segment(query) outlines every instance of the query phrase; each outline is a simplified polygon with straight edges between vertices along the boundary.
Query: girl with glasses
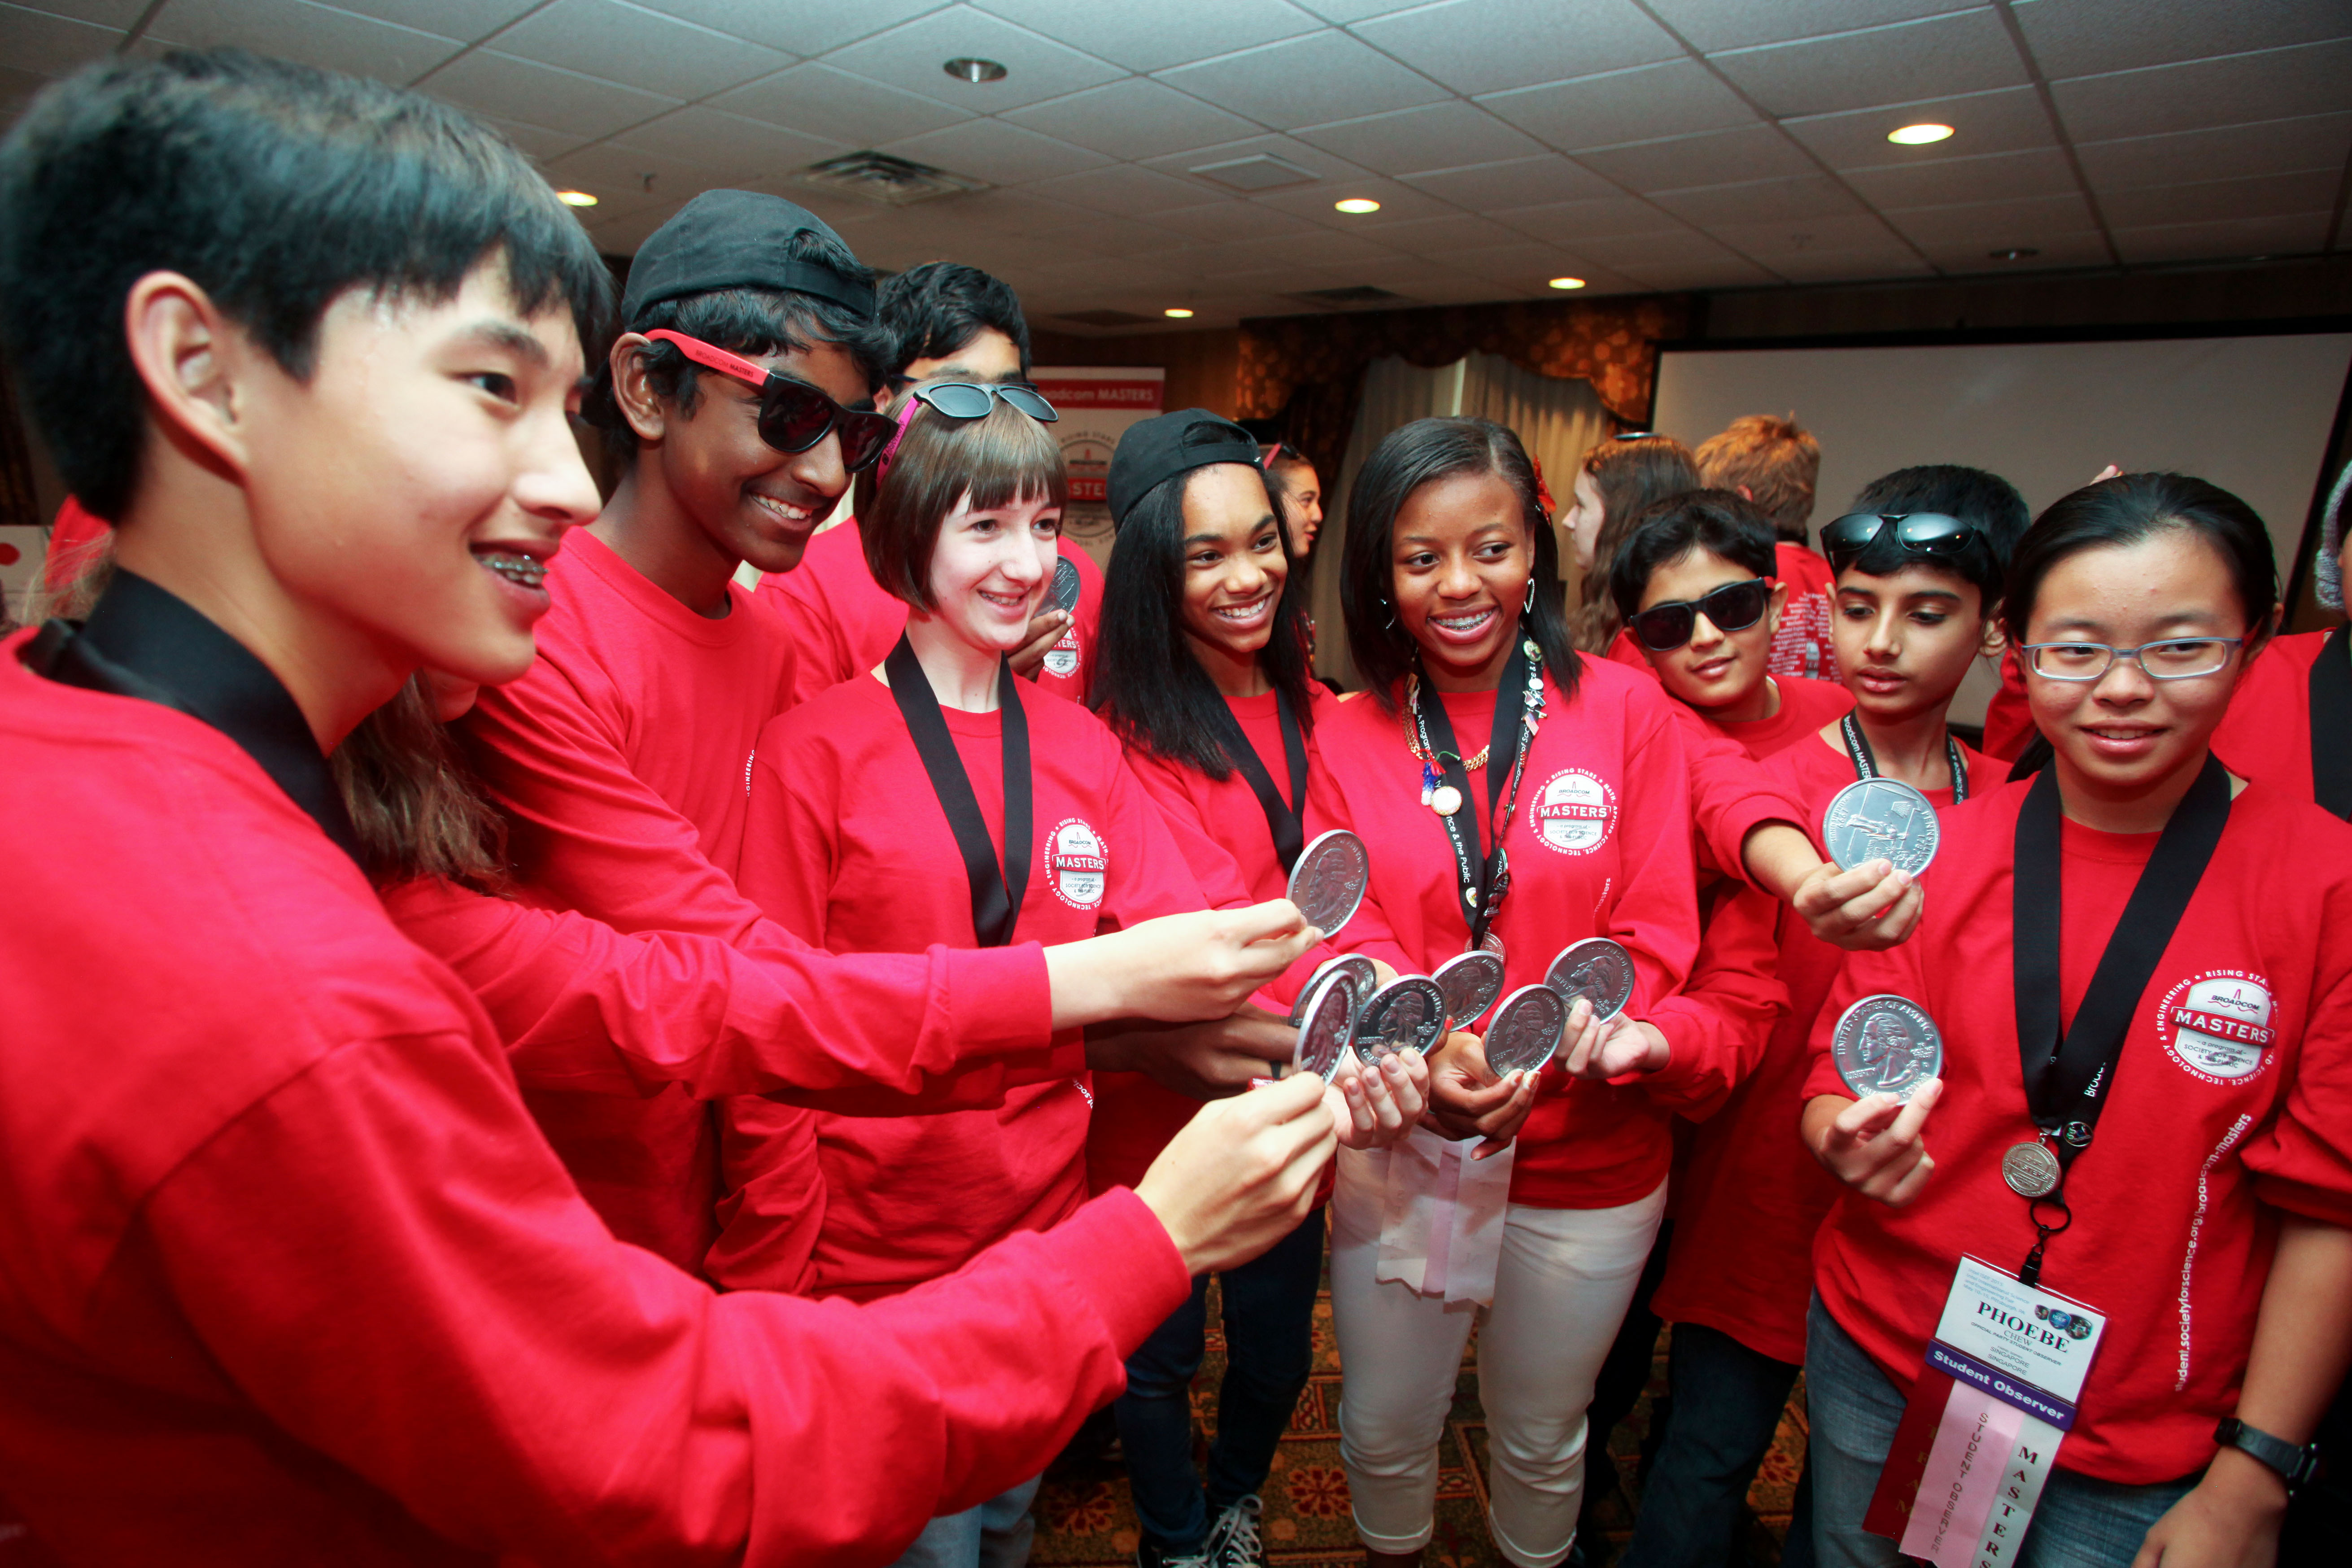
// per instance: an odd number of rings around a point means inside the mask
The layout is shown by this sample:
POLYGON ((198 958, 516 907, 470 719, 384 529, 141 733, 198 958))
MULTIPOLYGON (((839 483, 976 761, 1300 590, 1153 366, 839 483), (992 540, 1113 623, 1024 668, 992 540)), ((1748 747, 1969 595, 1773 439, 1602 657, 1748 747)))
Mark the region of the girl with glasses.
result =
POLYGON ((1845 1188, 1818 1238, 1807 1353, 1819 1558, 1826 1564, 1892 1563, 1927 1549, 1925 1531, 1991 1532, 2020 1563, 2233 1562, 2269 1549, 2317 1419, 2352 1353, 2352 831, 2284 788, 2232 776, 2209 746, 2272 622, 2276 582, 2264 525, 2239 499, 2193 478, 2142 473, 2096 482, 2051 506, 2028 531, 2011 563, 2002 613, 2039 728, 2054 745, 2049 767, 1947 811, 1920 931, 1902 948, 1849 957, 1816 1022, 1803 1137, 1845 1188), (1836 1020, 1859 997, 1889 993, 1923 1010, 1941 1032, 1941 1073, 1907 1100, 1853 1094, 1835 1069, 1836 1020), (1936 1445, 1963 1442, 1980 1422, 2022 1492, 1990 1514, 1936 1445), (2008 1401, 1968 1380, 1969 1358, 2027 1341, 2063 1352, 2007 1366, 2008 1401))

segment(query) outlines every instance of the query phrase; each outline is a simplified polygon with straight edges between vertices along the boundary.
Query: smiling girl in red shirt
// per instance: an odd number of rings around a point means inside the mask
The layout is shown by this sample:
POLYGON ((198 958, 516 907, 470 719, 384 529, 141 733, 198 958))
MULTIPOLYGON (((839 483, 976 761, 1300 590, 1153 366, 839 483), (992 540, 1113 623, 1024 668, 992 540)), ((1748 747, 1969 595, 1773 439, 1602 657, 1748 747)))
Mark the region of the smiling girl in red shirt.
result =
POLYGON ((2025 1535, 2021 1562, 2211 1563, 2258 1560, 2274 1539, 2293 1469, 2352 1349, 2352 831, 2282 788, 2232 778, 2207 745, 2271 620, 2276 584, 2264 525, 2238 498, 2195 479, 2143 473, 2097 482, 2054 503, 2025 535, 2009 574, 2003 621, 2022 658, 2036 725, 2055 745, 2050 768, 1946 812, 1925 922, 1905 947, 1849 957, 1817 1020, 1804 1138, 1848 1186, 1818 1237, 1808 1352, 1819 1555, 1825 1563, 1893 1563, 1940 1528, 1961 1552, 2025 1535), (1884 1093, 1855 1100, 1836 1071, 1831 1040, 1843 1009, 1878 992, 1907 998, 1941 1027, 1943 1063, 1905 1105, 1884 1093), (1969 1369, 1992 1354, 2012 1395, 2021 1338, 1984 1350, 1970 1325, 2028 1318, 2091 1343, 2086 1374, 2047 1373, 2032 1432, 1969 1369), (1969 1431, 2007 1432, 2018 1489, 1989 1511, 1939 1436, 1956 1419, 1969 1431), (2009 1301, 2007 1320, 1972 1307, 2009 1301))

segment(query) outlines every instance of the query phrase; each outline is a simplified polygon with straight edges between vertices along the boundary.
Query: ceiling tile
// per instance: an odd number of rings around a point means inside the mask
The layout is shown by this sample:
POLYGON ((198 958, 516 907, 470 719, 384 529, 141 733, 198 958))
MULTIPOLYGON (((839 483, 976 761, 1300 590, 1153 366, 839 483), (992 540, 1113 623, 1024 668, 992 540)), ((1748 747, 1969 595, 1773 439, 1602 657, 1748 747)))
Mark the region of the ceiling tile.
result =
POLYGON ((1781 126, 1833 168, 1922 165, 1954 158, 2056 146, 2056 132, 2037 92, 2028 86, 1828 115, 1790 118, 1781 126), (1956 133, 1945 142, 1906 147, 1886 141, 1887 134, 1899 127, 1925 121, 1953 125, 1956 133))
POLYGON ((1452 215, 1454 210, 1442 201, 1410 186, 1370 176, 1331 182, 1322 187, 1270 191, 1250 198, 1253 204, 1297 216, 1318 226, 1350 233, 1374 233, 1386 226, 1428 217, 1452 215), (1382 204, 1376 214, 1344 214, 1337 211, 1333 202, 1342 196, 1364 196, 1382 204))
POLYGON ((627 150, 648 153, 709 169, 720 185, 777 176, 851 150, 848 144, 786 130, 699 105, 690 105, 631 129, 615 141, 627 150))
POLYGON ((1570 152, 1754 123, 1756 115, 1698 62, 1687 59, 1490 95, 1479 100, 1485 107, 1556 148, 1570 152))
POLYGON ((1675 216, 1641 198, 1621 196, 1502 210, 1490 214, 1497 221, 1538 239, 1575 247, 1586 237, 1608 237, 1681 231, 1686 226, 1675 216))
POLYGON ((1784 281, 1775 274, 1726 251, 1717 258, 1683 262, 1630 265, 1619 270, 1651 289, 1670 291, 1771 286, 1784 281))
POLYGON ((1820 36, 1968 9, 1983 4, 1983 0, 1772 0, 1769 5, 1751 0, 1646 0, 1650 9, 1687 41, 1703 51, 1715 51, 1820 36))
POLYGON ((2273 217, 2329 210, 2334 203, 2341 171, 2321 170, 2297 173, 2101 193, 2101 210, 2111 227, 2119 228, 2273 217))
POLYGON ((1845 180, 1867 201, 1880 207, 1916 207, 2074 193, 2079 188, 2074 174, 2061 152, 2050 149, 1941 160, 1933 163, 1845 171, 1845 180))
POLYGON ((1769 112, 1780 116, 1819 114, 2029 83, 2028 72, 1995 15, 1988 8, 1710 56, 1713 63, 1769 112))
POLYGON ((1473 95, 1559 79, 1559 62, 1571 60, 1580 76, 1684 58, 1684 50, 1630 0, 1449 0, 1353 26, 1356 35, 1457 92, 1473 95))
POLYGON ((995 113, 1099 85, 1123 75, 1118 68, 992 16, 961 5, 929 14, 889 31, 827 53, 826 62, 842 69, 978 113, 995 113), (1008 76, 998 81, 972 85, 944 72, 944 62, 963 56, 994 60, 1008 67, 1008 76))
POLYGON ((1348 25, 1374 16, 1389 14, 1426 4, 1428 0, 1296 0, 1303 8, 1331 23, 1348 25))
POLYGON ((2215 259, 2315 253, 2326 247, 2331 214, 2322 211, 2299 216, 2115 229, 2115 243, 2127 263, 2215 259))
POLYGON ((1757 182, 1656 194, 1652 199, 1659 205, 1705 229, 1718 224, 1767 223, 1852 216, 1863 211, 1861 204, 1837 183, 1824 176, 1814 175, 1790 179, 1757 182))
POLYGON ((2076 151, 2095 190, 2104 191, 2203 180, 2238 178, 2317 168, 2340 170, 2352 153, 2352 110, 2251 124, 2080 144, 2076 151))
POLYGON ((1847 250, 1809 249, 1757 258, 1763 265, 1792 282, 1860 281, 1932 275, 1936 268, 1917 253, 1895 242, 1882 247, 1847 250))
MULTIPOLYGON (((1219 166, 1262 155, 1272 157, 1307 172, 1318 182, 1380 178, 1332 154, 1286 135, 1271 132, 1139 160, 1143 166, 1200 184, 1203 195, 1237 196, 1245 194, 1210 177, 1193 174, 1195 169, 1219 166)), ((1303 184, 1292 188, 1315 188, 1303 184)))
POLYGON ((36 0, 28 6, 5 6, 11 26, 23 19, 14 15, 19 11, 26 10, 126 32, 148 8, 150 0, 36 0))
POLYGON ((2352 79, 2352 39, 2053 82, 2052 89, 2068 133, 2078 142, 2163 133, 2336 111, 2345 108, 2346 81, 2352 79))
MULTIPOLYGON (((631 0, 635 4, 803 58, 818 55, 941 7, 945 0, 859 0, 856 5, 779 4, 774 0, 631 0)), ((472 5, 476 0, 430 0, 436 4, 472 5)))
POLYGON ((494 47, 502 53, 688 100, 699 99, 795 63, 793 56, 612 0, 559 0, 499 34, 494 47))
POLYGON ((882 151, 998 184, 1019 184, 1103 165, 1110 162, 1102 155, 995 119, 981 119, 883 145, 882 151))
POLYGON ((1474 274, 1491 279, 1504 279, 1541 285, 1553 276, 1570 275, 1588 258, 1558 247, 1516 239, 1508 244, 1466 247, 1448 259, 1450 263, 1474 274))
POLYGON ((124 31, 11 5, 0 5, 0 24, 9 42, 8 63, 14 68, 53 77, 67 74, 82 65, 110 55, 123 40, 124 31))
POLYGON ((1065 229, 1082 223, 1096 221, 1099 216, 1063 202, 1043 198, 1027 190, 999 190, 955 195, 909 209, 928 220, 986 233, 1028 235, 1065 229))
POLYGON ((1597 264, 1612 267, 1630 276, 1641 276, 1653 266, 1707 263, 1738 259, 1733 251, 1695 230, 1685 228, 1675 231, 1621 237, 1591 236, 1575 242, 1574 253, 1597 264))
POLYGON ((1026 188, 1038 195, 1093 210, 1146 217, 1161 211, 1200 204, 1202 187, 1138 165, 1118 164, 1045 181, 1026 188))
MULTIPOLYGON (((173 0, 159 15, 147 34, 157 43, 201 48, 232 44, 299 63, 401 83, 412 82, 455 56, 462 46, 454 40, 295 0, 173 0)), ((525 113, 525 119, 543 120, 542 116, 525 113)))
POLYGON ((1070 257, 1093 256, 1115 258, 1136 257, 1160 258, 1184 242, 1182 237, 1155 224, 1102 215, 1089 215, 1086 221, 1065 227, 1038 231, 1025 237, 1059 247, 1070 257))
POLYGON ((1097 0, 977 0, 979 7, 1139 73, 1153 71, 1319 29, 1323 20, 1283 0, 1184 0, 1181 5, 1104 5, 1097 0))
POLYGON ((1150 224, 1197 243, 1215 243, 1299 231, 1317 226, 1301 218, 1238 197, 1152 214, 1150 224))
POLYGON ((530 10, 540 0, 337 0, 336 9, 463 41, 475 42, 488 36, 530 10))
POLYGON ((710 106, 784 128, 845 142, 854 147, 866 147, 973 118, 967 111, 841 71, 821 63, 809 61, 713 99, 710 106))
POLYGON ((1115 158, 1134 160, 1247 137, 1257 128, 1249 121, 1153 80, 1133 78, 1008 112, 1003 119, 1115 158))
POLYGON ((465 108, 520 118, 528 122, 590 137, 604 136, 655 117, 677 105, 677 100, 483 50, 476 50, 432 74, 424 89, 465 108))
POLYGON ((1923 249, 1970 246, 1981 252, 2021 246, 2039 247, 2042 236, 2080 233, 2097 228, 2086 203, 2078 195, 2056 195, 2002 202, 1963 204, 1884 213, 1888 222, 1923 249))
POLYGON ((1995 247, 1980 241, 1951 241, 1921 247, 1932 262, 1947 273, 2023 273, 2053 268, 2114 266, 2113 258, 2104 235, 2088 229, 2068 233, 2038 232, 2032 244, 2035 255, 2011 260, 1995 254, 1995 247))
POLYGON ((1297 131, 1299 139, 1384 174, 1405 175, 1528 156, 1544 152, 1542 144, 1468 102, 1449 100, 1297 131))
POLYGON ((1370 233, 1378 242, 1421 257, 1443 258, 1471 247, 1528 244, 1529 236, 1504 225, 1465 214, 1453 214, 1391 224, 1370 233))
POLYGON ((1394 258, 1400 253, 1361 237, 1323 231, 1307 231, 1232 242, 1213 247, 1213 256, 1204 251, 1201 270, 1204 276, 1224 276, 1267 268, 1344 265, 1394 258))
POLYGON ((599 142, 551 161, 545 167, 550 179, 560 185, 579 188, 599 197, 598 218, 608 216, 607 209, 635 208, 649 199, 681 203, 704 190, 733 183, 737 175, 721 175, 706 165, 650 152, 625 148, 610 142, 599 142))
POLYGON ((554 131, 475 110, 471 111, 475 118, 500 132, 530 159, 544 163, 582 146, 589 139, 577 133, 554 131))
POLYGON ((1868 213, 1706 225, 1706 233, 1724 245, 1778 269, 1780 259, 1832 251, 1859 252, 1895 249, 1909 252, 1910 247, 1885 221, 1868 213))
POLYGON ((1445 90, 1345 33, 1327 30, 1159 73, 1170 85, 1282 131, 1431 102, 1447 97, 1445 90))
POLYGON ((2203 0, 2012 0, 2012 11, 2045 77, 2053 79, 2178 62, 2352 36, 2352 11, 2339 0, 2263 0, 2258 4, 2216 4, 2203 0))
POLYGON ((1578 154, 1579 163, 1624 186, 1639 191, 1685 188, 1766 178, 1811 174, 1819 171, 1804 152, 1769 124, 1752 123, 1732 130, 1590 151, 1578 154))
POLYGON ((1484 212, 1495 209, 1616 195, 1617 188, 1602 177, 1559 154, 1546 155, 1405 176, 1402 183, 1466 210, 1484 212))

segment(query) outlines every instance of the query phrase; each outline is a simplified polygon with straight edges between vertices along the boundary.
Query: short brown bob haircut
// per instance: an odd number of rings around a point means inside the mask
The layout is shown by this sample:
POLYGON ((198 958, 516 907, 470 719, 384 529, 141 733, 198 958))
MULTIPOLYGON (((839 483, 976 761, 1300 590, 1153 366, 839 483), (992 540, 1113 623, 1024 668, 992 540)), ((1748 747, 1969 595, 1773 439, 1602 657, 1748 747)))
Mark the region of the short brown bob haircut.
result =
POLYGON ((877 584, 917 610, 929 611, 929 569, 941 524, 961 504, 979 512, 1044 497, 1058 507, 1067 504, 1067 476, 1059 444, 1048 427, 999 398, 983 418, 952 419, 927 405, 918 405, 876 490, 869 513, 857 519, 865 560, 877 584))

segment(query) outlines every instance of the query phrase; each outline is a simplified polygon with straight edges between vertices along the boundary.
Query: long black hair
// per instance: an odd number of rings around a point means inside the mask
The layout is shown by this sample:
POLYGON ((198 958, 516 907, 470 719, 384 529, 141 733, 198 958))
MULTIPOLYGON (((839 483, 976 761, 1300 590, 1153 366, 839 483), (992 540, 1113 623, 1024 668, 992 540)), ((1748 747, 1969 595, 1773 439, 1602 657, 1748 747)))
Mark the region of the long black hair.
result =
POLYGON ((1557 540, 1539 501, 1533 466, 1516 433, 1484 418, 1430 418, 1412 421, 1388 435, 1372 452, 1351 487, 1345 521, 1341 590, 1344 618, 1354 658, 1375 700, 1392 711, 1399 702, 1402 679, 1419 667, 1419 647, 1394 619, 1391 565, 1394 519, 1412 495, 1424 486, 1460 474, 1490 473, 1501 479, 1514 492, 1533 546, 1533 602, 1520 618, 1519 631, 1535 642, 1557 688, 1572 700, 1581 670, 1561 605, 1549 589, 1559 580, 1557 540))
MULTIPOLYGON (((1234 769, 1223 743, 1224 700, 1184 638, 1182 621, 1185 568, 1183 498, 1199 467, 1163 480, 1137 502, 1121 524, 1106 580, 1089 703, 1122 740, 1223 782, 1234 769)), ((1305 730, 1313 725, 1299 565, 1280 506, 1269 491, 1265 500, 1290 567, 1276 605, 1271 633, 1257 660, 1305 730)))

